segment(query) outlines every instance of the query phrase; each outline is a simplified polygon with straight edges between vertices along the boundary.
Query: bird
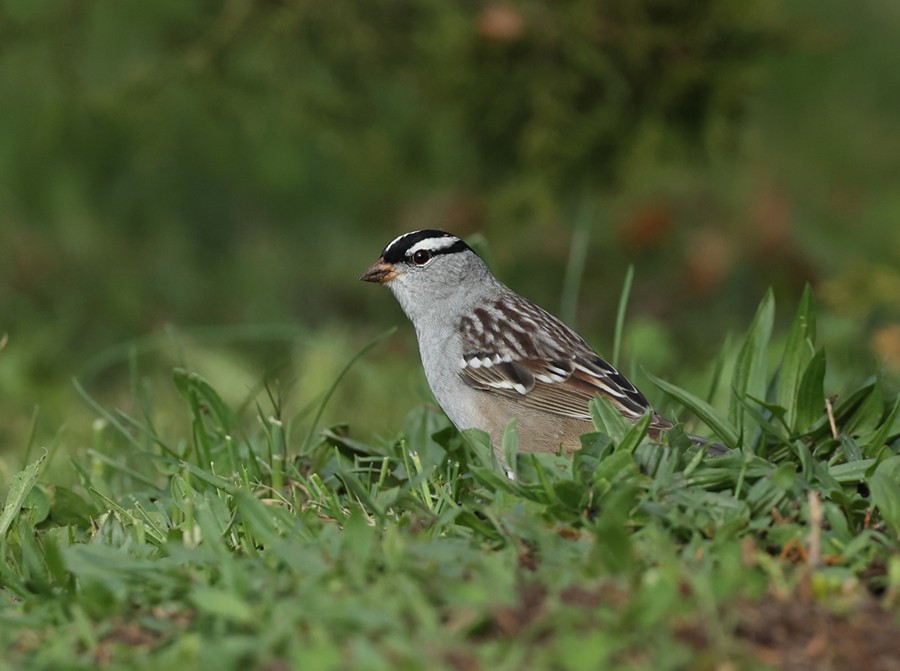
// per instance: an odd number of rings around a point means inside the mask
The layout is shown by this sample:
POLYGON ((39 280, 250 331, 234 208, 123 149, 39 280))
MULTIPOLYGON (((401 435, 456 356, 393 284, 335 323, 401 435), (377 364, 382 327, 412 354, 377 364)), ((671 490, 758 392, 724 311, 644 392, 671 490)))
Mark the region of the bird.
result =
MULTIPOLYGON (((654 411, 645 396, 620 372, 596 353, 581 336, 553 315, 499 281, 478 254, 463 239, 442 230, 427 229, 404 233, 387 244, 380 256, 358 279, 388 286, 415 329, 424 373, 437 403, 458 430, 477 428, 486 432, 499 459, 504 432, 511 419, 516 421, 519 452, 563 452, 570 455, 581 447, 581 435, 594 431, 589 405, 596 395, 604 396, 631 423, 650 413, 648 433, 655 441, 675 424, 654 411)), ((723 454, 726 448, 701 438, 691 437, 711 454, 723 454)))

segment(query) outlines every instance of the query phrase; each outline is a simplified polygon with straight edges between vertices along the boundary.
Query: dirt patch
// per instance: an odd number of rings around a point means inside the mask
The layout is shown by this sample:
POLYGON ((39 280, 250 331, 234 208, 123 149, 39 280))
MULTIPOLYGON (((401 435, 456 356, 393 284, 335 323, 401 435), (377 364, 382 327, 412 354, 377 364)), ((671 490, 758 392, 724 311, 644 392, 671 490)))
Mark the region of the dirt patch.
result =
POLYGON ((816 602, 800 599, 784 602, 774 599, 747 603, 739 609, 741 619, 734 636, 748 645, 752 654, 761 662, 789 671, 842 671, 846 669, 863 669, 867 671, 900 671, 900 626, 897 614, 883 610, 874 600, 868 599, 848 613, 837 613, 816 602))
MULTIPOLYGON (((675 637, 696 652, 699 668, 731 669, 733 662, 750 659, 783 671, 844 671, 849 669, 869 671, 900 671, 900 614, 883 609, 874 598, 862 590, 849 601, 836 605, 818 602, 801 591, 788 600, 771 596, 757 600, 743 600, 727 605, 726 620, 737 623, 721 648, 712 634, 708 622, 694 612, 682 620, 676 617, 667 623, 675 637)), ((489 640, 519 640, 519 644, 539 646, 555 633, 550 622, 558 605, 584 613, 576 627, 587 630, 605 626, 597 616, 598 609, 621 611, 629 606, 631 598, 626 588, 612 581, 590 586, 571 585, 562 590, 556 599, 550 597, 547 588, 536 582, 522 581, 519 603, 492 608, 485 614, 475 610, 458 619, 457 630, 469 632, 469 640, 476 644, 489 640)), ((476 671, 481 667, 471 650, 455 650, 445 661, 457 671, 476 671)), ((639 647, 622 652, 625 657, 643 654, 639 647)), ((689 588, 685 586, 685 597, 689 596, 689 588)))

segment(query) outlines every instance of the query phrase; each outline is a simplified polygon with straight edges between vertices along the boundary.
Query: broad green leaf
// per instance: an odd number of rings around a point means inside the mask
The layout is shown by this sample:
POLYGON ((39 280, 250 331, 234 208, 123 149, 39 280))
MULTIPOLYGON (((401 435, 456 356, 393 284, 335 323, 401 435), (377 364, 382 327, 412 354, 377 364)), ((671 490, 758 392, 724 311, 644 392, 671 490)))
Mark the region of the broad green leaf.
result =
POLYGON ((744 409, 745 417, 749 416, 753 424, 765 433, 776 437, 783 442, 787 439, 783 425, 779 422, 773 422, 770 418, 766 416, 765 411, 767 410, 777 417, 782 415, 782 408, 762 402, 749 395, 745 397, 736 399, 744 409))
POLYGON ((804 479, 811 480, 815 474, 816 462, 813 457, 808 446, 803 440, 798 439, 793 442, 793 447, 797 454, 797 456, 804 479))
POLYGON ((845 560, 849 560, 872 546, 874 534, 870 530, 865 530, 847 543, 842 549, 841 553, 845 560))
POLYGON ((270 547, 278 543, 280 536, 277 523, 275 522, 272 509, 266 506, 257 498, 243 489, 238 489, 232 493, 240 515, 241 524, 261 545, 270 547))
POLYGON ((357 508, 352 511, 344 525, 342 537, 343 548, 347 556, 353 558, 354 563, 359 563, 363 565, 371 559, 378 530, 371 524, 361 509, 357 508))
MULTIPOLYGON (((362 480, 349 470, 343 470, 337 474, 351 492, 363 505, 367 510, 380 519, 384 517, 384 512, 375 502, 370 493, 370 490, 362 480)), ((418 483, 412 482, 409 484, 413 486, 418 483)))
MULTIPOLYGON (((329 428, 320 430, 319 434, 327 443, 339 449, 339 451, 349 457, 354 455, 377 456, 387 456, 389 453, 388 449, 379 445, 371 443, 366 443, 352 439, 329 428)), ((413 446, 414 442, 410 441, 410 450, 417 451, 413 446)))
POLYGON ((726 373, 726 363, 730 360, 731 344, 732 337, 729 333, 725 339, 715 360, 713 371, 711 377, 710 388, 706 400, 712 403, 726 373))
POLYGON ((861 438, 863 448, 869 456, 874 456, 877 451, 885 445, 889 437, 896 435, 900 430, 900 400, 899 396, 895 401, 892 409, 881 425, 870 434, 861 438))
POLYGON ((56 524, 63 526, 69 525, 78 526, 89 526, 92 517, 98 515, 100 511, 91 505, 90 500, 77 494, 72 489, 59 485, 53 486, 50 512, 50 516, 56 524))
POLYGON ((573 511, 580 511, 584 503, 586 494, 585 488, 571 480, 561 480, 554 483, 552 487, 553 496, 552 497, 553 502, 573 511))
MULTIPOLYGON (((211 462, 218 462, 223 469, 233 470, 240 467, 234 452, 234 438, 243 434, 238 416, 225 402, 209 382, 199 375, 177 367, 173 372, 173 381, 181 396, 188 401, 193 415, 192 428, 192 444, 196 451, 196 462, 203 467, 208 467, 211 462)), ((254 459, 251 463, 259 476, 259 470, 254 459)), ((272 464, 271 451, 267 456, 267 463, 272 464)), ((267 430, 267 440, 271 440, 272 434, 267 430)), ((265 443, 271 447, 271 442, 265 443)))
POLYGON ((827 471, 829 476, 839 483, 862 482, 865 478, 867 471, 876 463, 874 459, 864 459, 862 460, 830 466, 827 471))
POLYGON ((810 286, 806 285, 797 312, 785 345, 783 357, 779 369, 776 396, 776 404, 786 409, 785 421, 788 427, 795 427, 797 408, 797 393, 803 373, 814 355, 814 347, 816 326, 815 321, 815 311, 810 286))
POLYGON ((495 462, 494 455, 489 434, 479 429, 468 429, 460 432, 465 441, 472 449, 481 465, 490 467, 495 462))
POLYGON ((505 427, 502 439, 502 453, 507 465, 514 473, 516 469, 518 449, 518 436, 516 420, 512 418, 505 427))
POLYGON ((795 434, 808 432, 812 426, 823 414, 825 410, 824 380, 826 369, 826 362, 824 350, 820 349, 816 353, 807 366, 801 378, 797 392, 796 405, 796 414, 795 423, 792 428, 795 434))
POLYGON ((217 420, 219 430, 226 434, 231 434, 236 421, 234 413, 222 399, 209 382, 199 375, 180 368, 175 368, 173 372, 173 379, 176 387, 181 395, 190 402, 196 417, 212 418, 217 420))
POLYGON ((590 404, 590 412, 594 425, 598 431, 610 436, 616 443, 620 442, 631 427, 630 423, 612 403, 608 398, 599 395, 595 395, 590 404))
POLYGON ((0 539, 5 537, 10 527, 22 508, 29 494, 36 483, 38 478, 41 464, 46 457, 46 453, 14 475, 0 516, 0 539))
POLYGON ((879 509, 882 517, 897 537, 900 537, 900 455, 894 455, 880 463, 868 480, 873 504, 879 509))
POLYGON ((200 529, 202 541, 205 547, 212 550, 219 557, 228 555, 228 546, 224 539, 225 535, 231 524, 232 520, 224 506, 220 504, 221 500, 210 492, 206 492, 195 504, 194 517, 200 529))
POLYGON ((490 436, 484 431, 477 429, 466 429, 460 434, 471 449, 475 457, 471 460, 470 469, 475 479, 487 486, 494 488, 508 488, 509 479, 498 466, 498 460, 492 448, 490 436))
POLYGON ((633 452, 647 434, 648 428, 652 419, 652 415, 648 412, 643 415, 625 434, 617 446, 617 451, 621 451, 629 453, 633 452))
POLYGON ((858 388, 848 395, 840 396, 834 409, 834 414, 836 419, 839 423, 839 428, 855 413, 858 407, 865 402, 877 387, 877 379, 874 377, 870 377, 858 388))
POLYGON ((629 452, 619 450, 602 461, 595 472, 593 478, 595 483, 600 483, 604 481, 611 482, 636 472, 636 465, 634 459, 629 452))
POLYGON ((880 424, 884 416, 885 409, 884 396, 879 385, 875 385, 872 390, 850 416, 842 419, 842 424, 840 428, 842 432, 854 435, 873 430, 880 424))
POLYGON ((36 485, 31 488, 21 507, 30 510, 30 519, 32 524, 37 525, 47 519, 50 511, 50 499, 45 489, 42 486, 36 485))
POLYGON ((761 399, 766 399, 767 376, 767 351, 774 320, 774 294, 769 290, 762 301, 752 322, 738 356, 733 374, 732 387, 737 397, 731 401, 729 416, 730 422, 740 427, 743 435, 742 445, 749 445, 749 433, 752 428, 744 419, 743 406, 736 400, 748 395, 761 399))
POLYGON ((38 546, 33 528, 29 525, 20 524, 18 538, 20 545, 22 574, 29 585, 30 591, 39 593, 46 598, 52 597, 51 581, 52 577, 43 559, 43 552, 38 546))
POLYGON ((251 622, 254 617, 253 611, 247 603, 236 593, 215 588, 197 587, 190 593, 189 598, 199 611, 212 616, 222 618, 238 624, 246 624, 251 622))
POLYGON ((437 465, 442 461, 446 454, 445 450, 432 436, 448 427, 448 421, 442 413, 437 412, 426 406, 420 406, 407 414, 403 421, 402 430, 409 443, 410 449, 418 453, 425 466, 437 465))
POLYGON ((68 540, 65 535, 68 530, 60 527, 57 527, 48 531, 42 535, 41 544, 44 562, 53 581, 60 585, 64 584, 69 576, 62 553, 61 542, 67 544, 68 540))
POLYGON ((645 371, 644 373, 653 384, 672 397, 705 422, 727 446, 733 448, 739 446, 739 434, 737 428, 728 420, 720 416, 707 402, 688 392, 645 371))
MULTIPOLYGON (((868 379, 858 388, 848 395, 839 398, 833 406, 832 413, 838 433, 846 432, 846 423, 865 402, 876 387, 878 381, 873 377, 868 379)), ((798 419, 798 432, 818 437, 826 434, 830 435, 832 430, 829 419, 826 415, 824 393, 823 391, 822 398, 823 408, 815 421, 804 427, 798 419)), ((822 370, 817 372, 820 379, 824 380, 824 354, 822 354, 822 370)), ((815 390, 818 385, 814 380, 811 389, 815 390)), ((817 391, 812 391, 813 397, 819 396, 817 391)), ((816 362, 816 358, 810 364, 811 368, 816 362)))
POLYGON ((576 480, 583 482, 590 479, 602 459, 606 457, 612 448, 612 440, 607 436, 597 431, 581 435, 581 448, 575 451, 572 458, 572 473, 576 480))
POLYGON ((856 441, 852 437, 845 434, 841 434, 840 441, 841 448, 847 462, 853 462, 863 459, 863 455, 856 441))
POLYGON ((636 572, 637 568, 634 558, 632 542, 633 537, 626 525, 630 512, 637 505, 639 493, 637 487, 626 486, 613 489, 605 499, 594 527, 597 538, 603 540, 594 544, 592 561, 597 560, 602 565, 614 573, 623 573, 636 572))
MULTIPOLYGON (((193 476, 212 486, 217 489, 225 491, 232 489, 232 483, 228 480, 202 468, 188 462, 182 460, 179 464, 182 469, 189 472, 193 476)), ((177 482, 180 476, 180 474, 172 477, 172 482, 177 482)))

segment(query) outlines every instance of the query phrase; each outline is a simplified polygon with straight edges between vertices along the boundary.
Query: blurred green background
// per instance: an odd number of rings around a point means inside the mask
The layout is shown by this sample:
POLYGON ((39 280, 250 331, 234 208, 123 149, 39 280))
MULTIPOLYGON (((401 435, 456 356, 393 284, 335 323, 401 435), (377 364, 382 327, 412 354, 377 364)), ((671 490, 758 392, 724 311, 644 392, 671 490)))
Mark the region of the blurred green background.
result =
MULTIPOLYGON (((760 2, 662 0, 475 2, 436 0, 352 1, 0 0, 0 337, 0 455, 19 455, 29 444, 75 450, 90 445, 93 412, 74 390, 73 376, 104 405, 140 413, 140 398, 168 403, 171 367, 182 364, 205 375, 235 404, 255 399, 264 380, 285 398, 289 418, 322 395, 356 350, 386 328, 405 321, 388 292, 357 283, 357 277, 395 234, 427 226, 473 237, 502 280, 571 322, 602 352, 610 352, 616 303, 629 263, 636 271, 626 333, 625 370, 640 376, 638 365, 703 394, 712 360, 730 333, 744 330, 767 286, 774 286, 782 320, 789 319, 805 282, 814 284, 835 385, 900 367, 900 4, 891 0, 760 2)), ((408 410, 427 396, 411 329, 405 327, 354 366, 328 407, 327 422, 349 421, 356 432, 392 433, 408 410)), ((188 412, 179 408, 170 420, 183 428, 188 412)))

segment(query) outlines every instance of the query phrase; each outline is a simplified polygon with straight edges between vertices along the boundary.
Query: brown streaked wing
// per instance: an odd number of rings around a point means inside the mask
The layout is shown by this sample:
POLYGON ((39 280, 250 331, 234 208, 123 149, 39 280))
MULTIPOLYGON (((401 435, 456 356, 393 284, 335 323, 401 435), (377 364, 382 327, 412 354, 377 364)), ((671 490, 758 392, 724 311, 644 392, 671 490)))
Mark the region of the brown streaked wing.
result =
POLYGON ((460 373, 466 383, 473 387, 505 395, 528 407, 577 419, 590 420, 589 403, 597 393, 610 398, 626 417, 637 419, 649 409, 649 404, 643 395, 612 366, 599 357, 579 336, 553 316, 527 300, 514 296, 499 300, 463 318, 460 327, 466 349, 460 373))
POLYGON ((635 420, 649 410, 649 403, 630 385, 626 390, 618 386, 608 377, 599 377, 585 371, 572 362, 526 359, 517 361, 478 367, 465 366, 460 373, 466 383, 475 388, 490 391, 513 399, 524 406, 545 412, 590 421, 589 403, 597 393, 609 398, 627 418, 635 420))

